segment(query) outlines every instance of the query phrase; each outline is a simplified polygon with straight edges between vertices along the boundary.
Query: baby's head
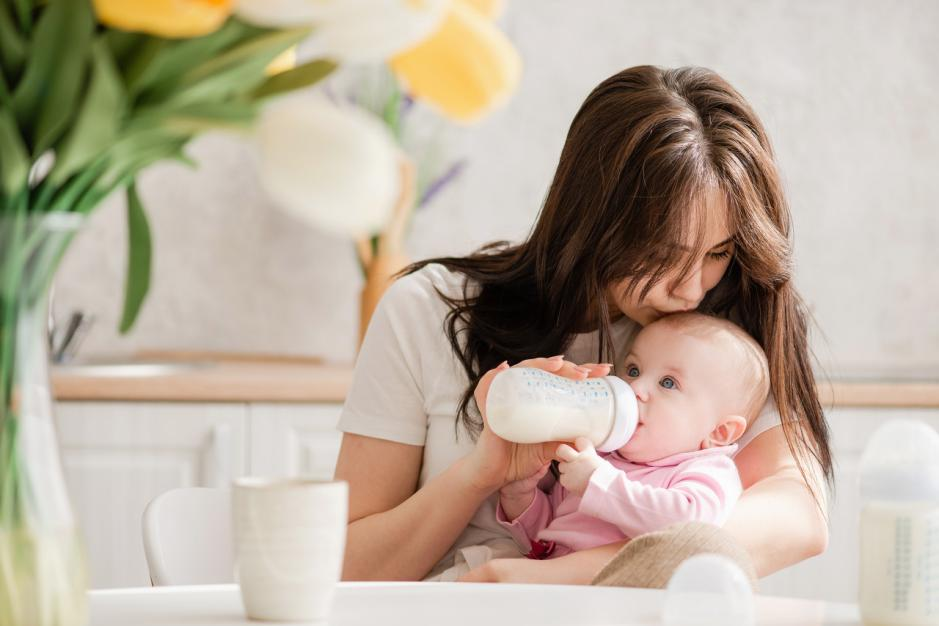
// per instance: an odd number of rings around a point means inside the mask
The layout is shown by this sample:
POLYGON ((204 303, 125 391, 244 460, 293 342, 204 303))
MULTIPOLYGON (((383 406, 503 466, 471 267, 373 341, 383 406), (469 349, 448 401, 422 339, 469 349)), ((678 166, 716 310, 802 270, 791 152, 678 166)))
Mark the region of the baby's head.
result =
POLYGON ((665 317, 644 327, 635 340, 621 372, 636 393, 639 407, 639 426, 630 441, 618 451, 624 457, 637 462, 648 462, 678 453, 731 444, 741 436, 750 420, 758 414, 767 398, 770 386, 767 360, 762 349, 744 330, 729 321, 696 313, 683 313, 665 317))

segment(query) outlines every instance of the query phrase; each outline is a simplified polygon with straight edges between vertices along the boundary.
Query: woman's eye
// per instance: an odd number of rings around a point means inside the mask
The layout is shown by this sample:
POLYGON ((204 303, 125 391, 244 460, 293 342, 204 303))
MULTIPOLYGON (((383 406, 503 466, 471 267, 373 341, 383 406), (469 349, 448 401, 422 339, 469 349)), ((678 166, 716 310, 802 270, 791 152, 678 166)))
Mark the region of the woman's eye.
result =
POLYGON ((627 376, 634 378, 635 377, 639 377, 640 373, 638 368, 634 366, 631 366, 627 368, 627 376))
POLYGON ((677 387, 677 384, 673 378, 669 377, 665 377, 660 381, 660 385, 664 388, 669 389, 673 389, 677 387))
POLYGON ((713 252, 709 253, 709 257, 716 259, 723 259, 728 258, 731 254, 731 250, 728 248, 719 252, 713 252))

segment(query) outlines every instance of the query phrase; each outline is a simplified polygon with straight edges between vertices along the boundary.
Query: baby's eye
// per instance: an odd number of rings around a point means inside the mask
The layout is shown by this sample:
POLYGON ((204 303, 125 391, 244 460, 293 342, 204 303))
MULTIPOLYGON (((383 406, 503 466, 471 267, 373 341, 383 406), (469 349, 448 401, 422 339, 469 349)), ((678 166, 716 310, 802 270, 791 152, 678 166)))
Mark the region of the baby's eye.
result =
POLYGON ((640 374, 638 367, 634 366, 629 366, 626 373, 628 377, 634 378, 639 376, 640 374))
POLYGON ((669 389, 673 389, 677 387, 677 383, 673 378, 669 377, 664 377, 659 384, 664 388, 669 389))

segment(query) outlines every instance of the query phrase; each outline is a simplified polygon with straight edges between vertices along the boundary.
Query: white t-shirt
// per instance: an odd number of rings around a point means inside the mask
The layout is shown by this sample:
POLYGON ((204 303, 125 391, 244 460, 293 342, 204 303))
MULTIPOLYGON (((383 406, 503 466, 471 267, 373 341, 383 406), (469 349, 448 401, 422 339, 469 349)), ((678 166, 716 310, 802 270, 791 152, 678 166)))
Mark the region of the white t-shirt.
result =
MULTIPOLYGON (((454 462, 472 451, 474 443, 461 420, 457 421, 457 410, 469 381, 451 346, 444 324, 449 307, 441 298, 438 291, 452 298, 462 298, 465 277, 438 264, 431 264, 394 282, 382 298, 372 318, 357 359, 351 385, 339 422, 340 431, 423 447, 423 462, 418 483, 419 487, 444 471, 454 462)), ((453 564, 455 553, 463 547, 485 545, 501 551, 515 544, 509 534, 497 523, 495 509, 499 497, 497 492, 483 503, 456 542, 427 577, 431 577, 453 564)), ((566 359, 578 363, 595 361, 598 354, 597 332, 579 334, 564 352, 566 359)), ((618 353, 613 362, 617 367, 640 327, 626 317, 612 324, 613 343, 618 353)), ((738 442, 738 452, 757 435, 780 423, 771 401, 738 442)))

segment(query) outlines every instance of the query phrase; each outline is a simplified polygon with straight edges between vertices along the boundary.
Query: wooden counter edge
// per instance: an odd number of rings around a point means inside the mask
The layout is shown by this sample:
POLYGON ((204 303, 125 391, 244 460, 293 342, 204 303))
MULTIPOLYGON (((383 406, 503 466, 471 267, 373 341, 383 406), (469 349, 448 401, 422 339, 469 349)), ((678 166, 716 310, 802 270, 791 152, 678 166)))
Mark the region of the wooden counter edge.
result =
POLYGON ((884 407, 907 408, 939 408, 939 382, 903 382, 885 381, 881 382, 819 381, 818 390, 822 406, 869 408, 884 407))
MULTIPOLYGON (((58 374, 52 376, 54 397, 60 401, 141 401, 200 402, 339 403, 343 402, 351 383, 352 367, 348 365, 241 367, 233 366, 200 372, 141 378, 80 377, 58 374)), ((822 407, 854 407, 939 408, 939 382, 900 382, 820 381, 818 387, 822 407)))

